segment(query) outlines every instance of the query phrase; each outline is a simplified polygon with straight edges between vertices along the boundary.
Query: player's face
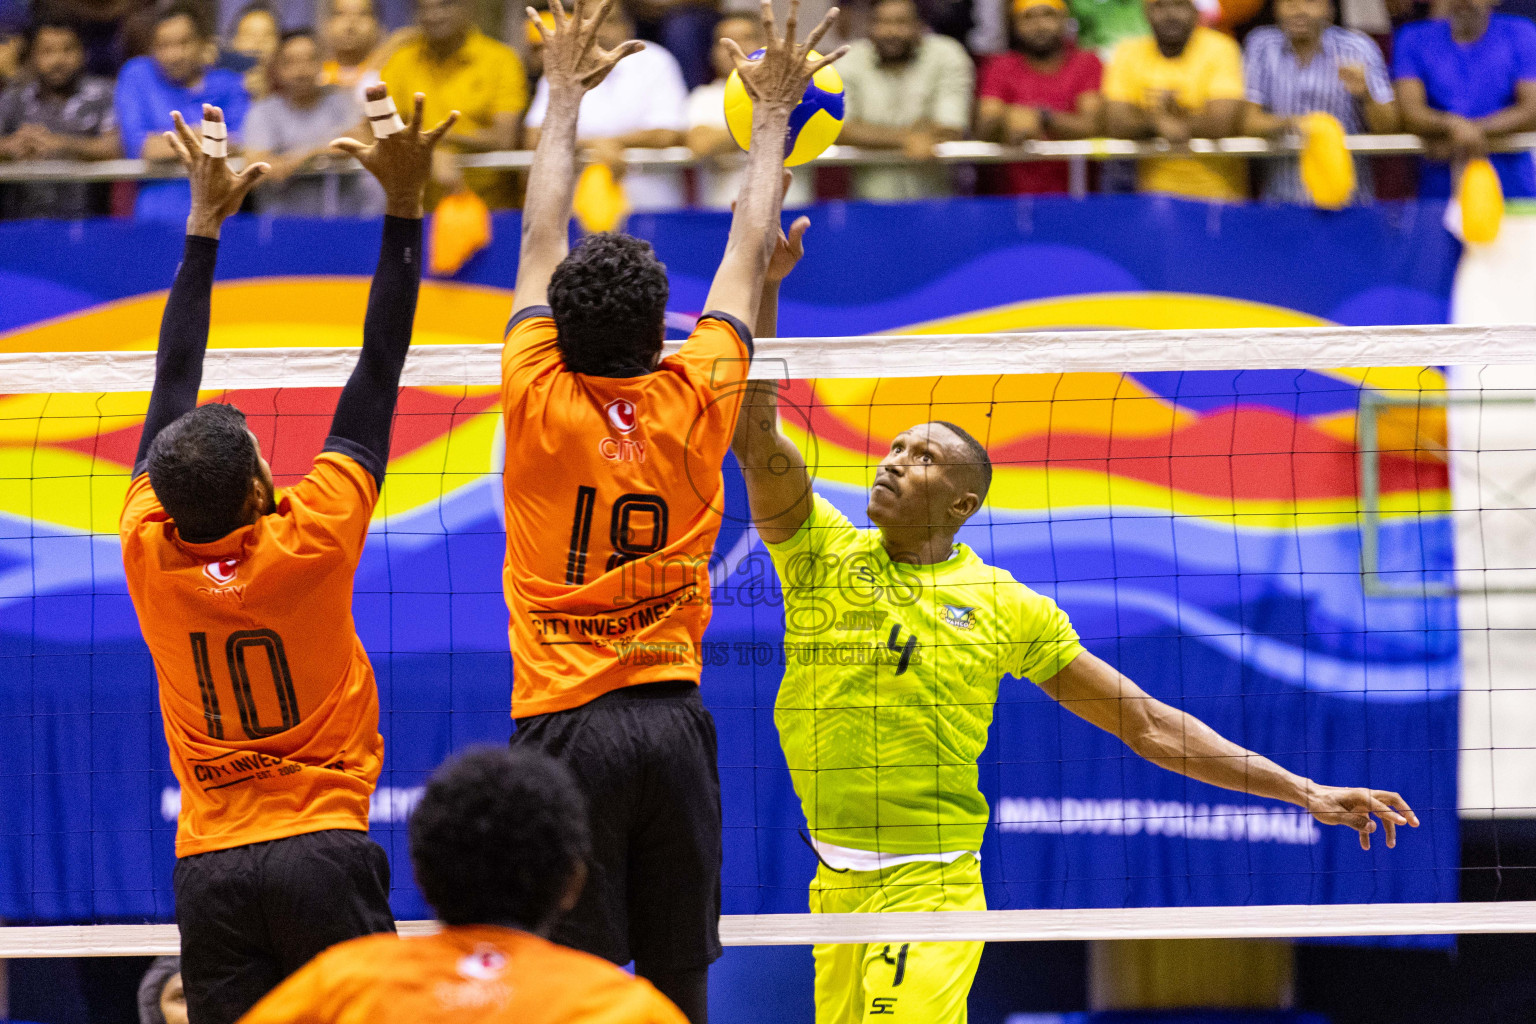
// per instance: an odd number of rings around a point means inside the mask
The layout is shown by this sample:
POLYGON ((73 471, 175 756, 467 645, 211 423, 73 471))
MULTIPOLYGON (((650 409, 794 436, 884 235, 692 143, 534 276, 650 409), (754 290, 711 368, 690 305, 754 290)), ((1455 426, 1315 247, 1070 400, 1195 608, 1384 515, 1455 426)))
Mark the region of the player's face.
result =
POLYGON ((895 62, 907 60, 912 56, 921 38, 922 24, 915 5, 909 0, 886 0, 875 8, 869 31, 870 40, 881 60, 895 62))
POLYGON ((32 50, 32 63, 38 78, 48 89, 63 90, 79 76, 85 65, 85 52, 77 35, 68 29, 45 28, 38 31, 32 50))
POLYGON ((951 509, 966 495, 953 468, 966 462, 966 455, 951 432, 938 424, 917 425, 898 435, 893 441, 890 450, 878 465, 867 508, 871 522, 880 527, 932 527, 951 529, 958 527, 961 521, 952 521, 951 509))
POLYGON ((718 23, 715 34, 715 44, 712 50, 712 60, 717 77, 721 79, 728 77, 735 65, 728 50, 723 44, 726 39, 734 41, 744 54, 749 55, 763 47, 764 41, 760 22, 751 18, 739 17, 728 17, 718 23))
POLYGON ((162 989, 159 1003, 162 1014, 167 1024, 188 1024, 188 1014, 181 973, 176 973, 169 978, 162 989))
POLYGON ((290 100, 306 103, 318 93, 321 64, 318 48, 314 40, 303 37, 294 37, 281 47, 275 62, 275 71, 279 92, 290 100))
POLYGON ((154 60, 167 78, 176 83, 189 83, 201 74, 203 69, 204 41, 191 18, 183 14, 160 22, 155 31, 152 46, 154 60))
POLYGON ((325 23, 325 33, 327 44, 335 55, 349 63, 362 59, 377 44, 379 36, 379 25, 374 12, 371 0, 333 0, 331 17, 325 23))

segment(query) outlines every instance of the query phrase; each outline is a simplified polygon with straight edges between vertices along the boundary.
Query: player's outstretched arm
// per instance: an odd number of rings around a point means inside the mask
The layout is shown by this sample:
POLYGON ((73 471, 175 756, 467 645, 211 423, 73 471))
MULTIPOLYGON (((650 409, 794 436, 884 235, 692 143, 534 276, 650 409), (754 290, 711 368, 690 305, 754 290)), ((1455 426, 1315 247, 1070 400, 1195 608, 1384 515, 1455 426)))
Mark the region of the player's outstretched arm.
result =
POLYGON ((1419 819, 1400 795, 1391 791, 1325 786, 1295 774, 1268 759, 1226 739, 1199 719, 1153 698, 1131 680, 1097 657, 1085 651, 1055 676, 1039 685, 1066 709, 1124 741, 1136 754, 1162 767, 1194 779, 1234 791, 1288 802, 1304 808, 1323 824, 1345 825, 1357 831, 1362 848, 1369 849, 1376 816, 1384 827, 1387 847, 1395 846, 1397 825, 1419 826, 1419 819))
POLYGON ((223 146, 223 114, 219 107, 203 105, 204 129, 200 135, 187 126, 179 113, 172 112, 175 130, 164 135, 187 171, 192 195, 183 262, 179 267, 164 310, 158 344, 155 380, 135 462, 135 474, 144 471, 148 450, 157 433, 196 406, 209 330, 211 295, 222 221, 238 210, 246 194, 270 168, 267 164, 256 162, 237 175, 227 167, 223 146))
POLYGON ((382 483, 389 456, 390 429, 403 365, 410 345, 420 283, 425 186, 430 178, 434 148, 459 117, 457 110, 429 132, 422 127, 424 96, 417 92, 410 124, 401 124, 389 100, 386 84, 369 87, 366 99, 379 114, 369 116, 377 140, 370 146, 348 137, 334 140, 331 147, 354 157, 380 182, 386 197, 386 211, 379 262, 371 285, 359 360, 339 398, 326 449, 345 451, 382 483))
POLYGON ((546 304, 549 281, 568 250, 570 221, 576 177, 577 121, 582 97, 602 82, 621 59, 644 48, 644 43, 632 40, 606 51, 595 39, 615 0, 575 0, 568 15, 560 0, 550 0, 553 27, 547 27, 533 8, 526 8, 530 27, 544 40, 544 75, 548 85, 548 106, 530 172, 523 213, 521 245, 513 311, 546 304))
POLYGON ((761 7, 766 45, 763 57, 752 62, 731 39, 724 41, 753 105, 753 123, 750 148, 741 191, 735 205, 726 251, 707 298, 704 310, 728 313, 746 323, 754 323, 766 271, 776 238, 783 193, 782 174, 790 116, 816 71, 845 55, 847 46, 812 62, 808 54, 837 18, 839 11, 834 6, 802 44, 796 41, 799 0, 792 0, 783 38, 778 35, 770 0, 764 0, 761 7))
MULTIPOLYGON (((793 442, 779 431, 777 401, 778 381, 747 381, 744 402, 738 417, 732 447, 745 478, 752 521, 765 543, 781 543, 793 537, 809 517, 812 506, 812 488, 804 458, 793 442)), ((771 337, 776 334, 779 286, 803 254, 803 236, 811 224, 808 217, 796 219, 786 235, 779 231, 766 273, 753 330, 756 337, 771 337)))

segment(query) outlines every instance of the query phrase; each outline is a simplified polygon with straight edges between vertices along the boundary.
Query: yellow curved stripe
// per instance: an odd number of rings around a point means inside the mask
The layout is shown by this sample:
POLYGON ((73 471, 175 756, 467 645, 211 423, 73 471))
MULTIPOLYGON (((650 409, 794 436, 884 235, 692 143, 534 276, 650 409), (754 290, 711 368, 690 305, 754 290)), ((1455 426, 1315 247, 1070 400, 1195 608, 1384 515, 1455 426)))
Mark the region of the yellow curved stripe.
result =
POLYGON ((1209 295, 1169 292, 1123 292, 1086 294, 1020 302, 920 323, 890 332, 900 334, 989 333, 1040 330, 1146 329, 1269 328, 1328 325, 1330 321, 1305 313, 1261 303, 1209 295))
MULTIPOLYGON (((217 283, 213 291, 210 347, 322 347, 359 345, 370 281, 360 277, 275 277, 217 283)), ((154 349, 167 292, 157 292, 104 304, 1 334, 0 352, 39 352, 154 349)), ((512 292, 501 289, 428 280, 422 286, 417 310, 415 345, 499 341, 510 312, 512 292)))

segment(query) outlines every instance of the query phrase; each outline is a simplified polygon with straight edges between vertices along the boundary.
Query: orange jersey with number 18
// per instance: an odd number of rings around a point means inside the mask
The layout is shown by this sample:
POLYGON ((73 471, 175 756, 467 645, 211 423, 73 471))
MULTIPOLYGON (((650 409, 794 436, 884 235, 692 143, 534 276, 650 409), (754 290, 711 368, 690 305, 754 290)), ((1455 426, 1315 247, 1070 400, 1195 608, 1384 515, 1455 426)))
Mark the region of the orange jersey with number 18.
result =
POLYGON ((514 661, 513 717, 573 708, 621 687, 656 681, 699 681, 699 647, 710 613, 708 564, 723 512, 722 461, 731 441, 751 355, 751 333, 730 315, 706 312, 681 350, 648 372, 639 367, 632 376, 595 376, 569 372, 558 349, 555 323, 547 307, 531 307, 514 317, 503 352, 502 401, 506 430, 505 487, 507 550, 504 577, 514 661))
POLYGON ((143 472, 130 485, 119 526, 127 583, 159 680, 160 702, 172 767, 183 789, 176 848, 179 857, 334 828, 367 831, 369 800, 381 769, 383 743, 378 731, 378 698, 373 672, 351 617, 353 582, 378 490, 373 475, 346 454, 326 452, 302 481, 279 495, 276 512, 211 543, 183 542, 143 472))

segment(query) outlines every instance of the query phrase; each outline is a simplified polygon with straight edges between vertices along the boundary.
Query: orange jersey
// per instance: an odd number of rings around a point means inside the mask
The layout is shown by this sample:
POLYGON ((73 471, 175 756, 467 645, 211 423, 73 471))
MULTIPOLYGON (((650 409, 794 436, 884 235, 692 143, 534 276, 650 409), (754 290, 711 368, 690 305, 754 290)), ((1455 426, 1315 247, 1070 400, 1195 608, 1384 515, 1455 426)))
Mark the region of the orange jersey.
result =
POLYGON ((367 831, 369 800, 381 768, 383 742, 378 730, 378 696, 371 665, 355 630, 351 608, 354 577, 378 491, 372 474, 343 453, 321 454, 309 476, 280 495, 276 512, 206 545, 183 542, 152 490, 147 472, 132 480, 119 526, 128 586, 156 670, 162 714, 172 767, 183 789, 175 853, 180 857, 333 828, 367 831))
POLYGON ((751 352, 747 328, 723 314, 706 314, 679 353, 663 360, 653 372, 625 378, 574 374, 565 368, 548 308, 537 307, 521 312, 511 327, 503 352, 502 399, 506 434, 505 485, 507 552, 504 575, 514 662, 513 717, 573 708, 620 687, 666 680, 698 681, 701 672, 699 645, 710 617, 708 561, 720 526, 724 499, 720 464, 731 442, 751 352))
POLYGON ((448 927, 438 934, 411 938, 376 935, 351 940, 329 949, 284 981, 243 1017, 240 1024, 429 1024, 435 1020, 463 1024, 687 1024, 681 1012, 649 984, 596 957, 565 948, 525 932, 493 926, 448 927))

